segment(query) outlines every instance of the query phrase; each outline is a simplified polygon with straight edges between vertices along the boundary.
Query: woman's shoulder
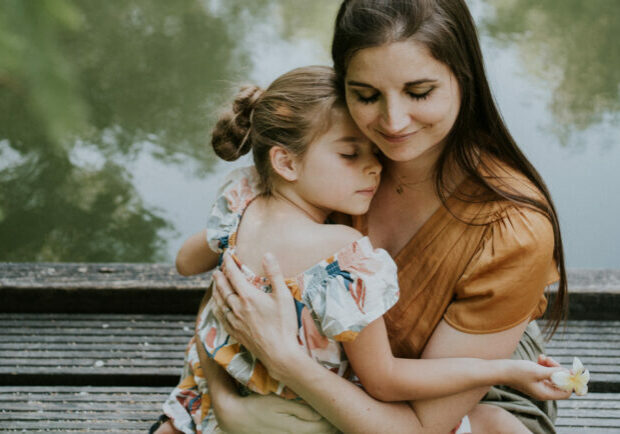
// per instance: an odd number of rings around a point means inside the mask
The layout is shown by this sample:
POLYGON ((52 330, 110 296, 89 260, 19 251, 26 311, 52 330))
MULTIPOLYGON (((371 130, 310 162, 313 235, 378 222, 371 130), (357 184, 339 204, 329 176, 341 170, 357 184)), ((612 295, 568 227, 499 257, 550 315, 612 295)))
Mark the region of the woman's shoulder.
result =
POLYGON ((492 225, 499 224, 505 219, 529 219, 539 222, 541 218, 551 224, 550 207, 547 198, 541 189, 521 171, 494 157, 485 156, 481 157, 477 168, 477 172, 480 179, 471 176, 464 181, 453 194, 455 200, 447 204, 453 214, 462 220, 476 224, 492 225))
POLYGON ((493 188, 504 191, 506 193, 541 202, 546 204, 547 201, 541 189, 519 169, 503 161, 496 157, 486 155, 481 157, 478 167, 478 171, 482 178, 493 188))

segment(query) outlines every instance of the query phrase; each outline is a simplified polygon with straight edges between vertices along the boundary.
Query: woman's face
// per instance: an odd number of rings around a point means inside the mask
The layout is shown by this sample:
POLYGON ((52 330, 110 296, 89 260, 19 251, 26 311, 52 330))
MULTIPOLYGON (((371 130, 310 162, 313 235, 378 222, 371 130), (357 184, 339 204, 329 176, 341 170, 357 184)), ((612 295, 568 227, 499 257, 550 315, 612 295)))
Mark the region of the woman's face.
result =
POLYGON ((455 122, 460 108, 460 93, 458 83, 453 73, 446 65, 432 57, 429 51, 423 44, 413 41, 403 41, 362 49, 354 54, 348 66, 345 79, 346 99, 350 114, 363 133, 375 143, 388 158, 394 161, 409 161, 424 156, 439 155, 444 144, 444 140, 455 122))

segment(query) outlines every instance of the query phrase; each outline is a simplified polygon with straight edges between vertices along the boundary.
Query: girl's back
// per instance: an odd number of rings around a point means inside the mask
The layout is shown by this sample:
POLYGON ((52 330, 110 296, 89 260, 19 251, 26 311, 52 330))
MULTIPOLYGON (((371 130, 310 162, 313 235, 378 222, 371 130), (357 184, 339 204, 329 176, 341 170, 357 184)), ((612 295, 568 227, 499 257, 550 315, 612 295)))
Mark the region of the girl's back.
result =
POLYGON ((257 274, 262 275, 262 263, 265 253, 272 253, 280 264, 284 276, 293 277, 303 272, 363 236, 359 232, 348 226, 332 224, 321 224, 314 221, 308 216, 304 216, 298 209, 289 204, 262 196, 257 198, 248 205, 242 218, 237 235, 236 246, 236 254, 239 260, 257 274))

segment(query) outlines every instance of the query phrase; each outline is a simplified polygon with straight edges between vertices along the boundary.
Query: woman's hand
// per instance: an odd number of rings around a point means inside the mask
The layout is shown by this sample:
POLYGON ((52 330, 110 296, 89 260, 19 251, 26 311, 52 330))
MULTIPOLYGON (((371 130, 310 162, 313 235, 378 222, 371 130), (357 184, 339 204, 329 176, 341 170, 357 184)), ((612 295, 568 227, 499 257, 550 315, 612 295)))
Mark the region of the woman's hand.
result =
POLYGON ((555 372, 564 370, 554 359, 540 355, 538 364, 530 361, 520 360, 513 360, 509 361, 513 380, 508 385, 538 400, 558 400, 567 399, 571 396, 571 392, 567 392, 554 386, 551 380, 551 375, 555 372))
POLYGON ((301 352, 297 339, 297 317, 293 298, 283 279, 279 266, 271 254, 265 255, 263 264, 266 276, 271 283, 272 293, 264 293, 249 283, 229 253, 224 255, 223 268, 225 275, 217 270, 214 274, 216 288, 213 295, 216 305, 215 314, 224 326, 226 331, 258 358, 265 366, 274 379, 279 379, 281 372, 291 368, 288 363, 290 355, 301 352))

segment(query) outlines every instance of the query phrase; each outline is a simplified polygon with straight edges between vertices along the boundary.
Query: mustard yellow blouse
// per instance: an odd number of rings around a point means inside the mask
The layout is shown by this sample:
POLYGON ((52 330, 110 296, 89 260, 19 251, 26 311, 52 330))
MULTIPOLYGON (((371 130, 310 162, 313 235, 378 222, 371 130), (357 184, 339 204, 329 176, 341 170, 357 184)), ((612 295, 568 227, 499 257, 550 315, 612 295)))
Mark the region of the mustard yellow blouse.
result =
MULTIPOLYGON (((476 203, 459 199, 475 196, 482 188, 468 178, 448 200, 445 207, 440 207, 396 256, 400 289, 400 300, 384 315, 393 352, 397 357, 418 358, 437 324, 443 319, 453 327, 466 333, 478 334, 498 332, 508 329, 528 319, 536 319, 544 313, 547 304, 543 289, 560 278, 553 258, 554 240, 553 229, 548 216, 534 209, 507 201, 476 203)), ((540 194, 522 175, 502 165, 501 181, 524 194, 541 198, 540 194)), ((362 216, 353 218, 353 226, 367 236, 367 220, 362 216)))

